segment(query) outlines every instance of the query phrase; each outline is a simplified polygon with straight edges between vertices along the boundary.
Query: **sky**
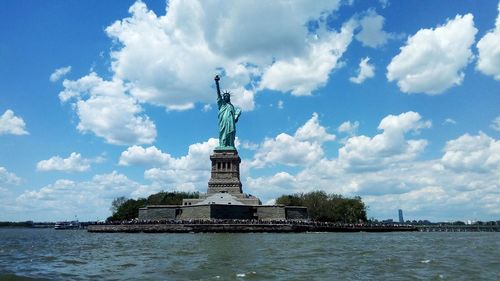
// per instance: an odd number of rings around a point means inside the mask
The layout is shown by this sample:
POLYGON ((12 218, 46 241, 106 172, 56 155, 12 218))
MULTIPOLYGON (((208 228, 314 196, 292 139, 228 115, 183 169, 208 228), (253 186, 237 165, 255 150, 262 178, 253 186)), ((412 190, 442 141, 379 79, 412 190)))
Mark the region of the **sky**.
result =
POLYGON ((237 149, 242 159, 241 176, 244 192, 257 196, 267 205, 280 195, 320 190, 345 196, 361 196, 368 208, 368 218, 397 219, 397 210, 402 208, 406 219, 426 219, 437 221, 500 220, 500 5, 496 0, 320 1, 131 1, 115 0, 61 1, 3 0, 0 18, 0 221, 102 220, 110 215, 111 202, 115 197, 140 198, 161 191, 206 191, 210 172, 210 155, 218 143, 216 92, 213 79, 216 74, 221 75, 221 88, 232 92, 231 102, 243 111, 237 125, 237 149))

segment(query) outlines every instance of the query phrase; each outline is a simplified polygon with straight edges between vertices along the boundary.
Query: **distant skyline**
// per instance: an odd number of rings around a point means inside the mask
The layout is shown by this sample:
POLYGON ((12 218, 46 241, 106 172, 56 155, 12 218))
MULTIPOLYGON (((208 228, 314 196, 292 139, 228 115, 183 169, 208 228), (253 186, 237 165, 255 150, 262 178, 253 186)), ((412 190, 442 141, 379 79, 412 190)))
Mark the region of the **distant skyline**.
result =
POLYGON ((206 192, 210 169, 209 155, 218 142, 216 93, 213 80, 215 74, 221 75, 221 88, 232 92, 232 102, 243 110, 237 126, 237 145, 242 161, 241 176, 244 192, 255 195, 270 205, 279 195, 318 190, 349 196, 361 196, 368 207, 368 217, 398 219, 398 209, 403 209, 405 220, 426 219, 433 221, 500 220, 500 2, 491 0, 393 1, 132 1, 53 1, 4 1, 0 13, 0 75, 0 221, 34 220, 39 221, 104 219, 110 215, 111 200, 120 196, 131 198, 145 197, 162 190, 206 192))

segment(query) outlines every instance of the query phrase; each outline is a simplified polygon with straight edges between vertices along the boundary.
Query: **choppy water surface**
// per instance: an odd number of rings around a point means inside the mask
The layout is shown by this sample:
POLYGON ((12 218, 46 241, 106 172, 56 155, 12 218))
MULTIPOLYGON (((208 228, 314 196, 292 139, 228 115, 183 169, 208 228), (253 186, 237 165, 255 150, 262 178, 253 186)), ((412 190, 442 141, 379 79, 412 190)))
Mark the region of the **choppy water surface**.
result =
POLYGON ((22 280, 26 279, 73 280, 458 280, 500 280, 500 233, 314 233, 292 234, 115 234, 89 233, 79 230, 25 229, 4 229, 0 230, 0 279, 22 280))

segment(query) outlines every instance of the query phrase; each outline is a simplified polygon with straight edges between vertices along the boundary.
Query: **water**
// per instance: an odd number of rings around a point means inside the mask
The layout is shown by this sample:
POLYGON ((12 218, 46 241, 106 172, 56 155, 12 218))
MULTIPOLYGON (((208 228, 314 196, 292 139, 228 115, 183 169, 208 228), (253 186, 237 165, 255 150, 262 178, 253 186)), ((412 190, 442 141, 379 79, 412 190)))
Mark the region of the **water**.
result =
POLYGON ((0 228, 0 280, 37 280, 41 279, 56 280, 500 280, 500 233, 339 233, 263 234, 115 234, 90 233, 79 230, 25 229, 0 228))

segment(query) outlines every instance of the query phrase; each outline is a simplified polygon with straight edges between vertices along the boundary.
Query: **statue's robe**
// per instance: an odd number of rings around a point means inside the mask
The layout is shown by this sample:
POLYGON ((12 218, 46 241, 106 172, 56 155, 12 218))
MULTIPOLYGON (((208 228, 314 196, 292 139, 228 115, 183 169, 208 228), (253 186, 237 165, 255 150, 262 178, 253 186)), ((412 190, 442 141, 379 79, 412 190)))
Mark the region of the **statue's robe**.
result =
POLYGON ((217 102, 219 110, 218 114, 219 134, 219 146, 224 147, 234 147, 234 143, 236 132, 236 128, 235 124, 240 114, 240 109, 235 109, 233 105, 229 102, 225 102, 222 98, 218 98, 217 102))

